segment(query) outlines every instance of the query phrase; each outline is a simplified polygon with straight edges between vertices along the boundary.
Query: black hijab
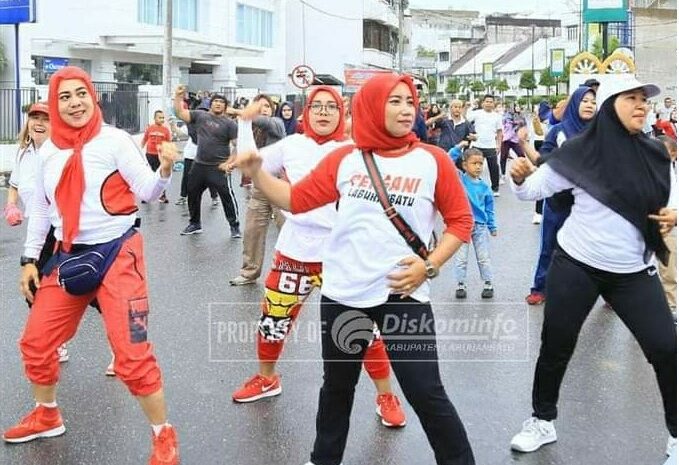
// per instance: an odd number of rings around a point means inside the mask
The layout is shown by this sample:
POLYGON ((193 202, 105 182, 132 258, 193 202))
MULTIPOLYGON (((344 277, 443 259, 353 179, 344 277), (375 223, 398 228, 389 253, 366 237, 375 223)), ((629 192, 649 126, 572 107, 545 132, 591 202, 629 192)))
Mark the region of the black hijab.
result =
POLYGON ((559 148, 554 150, 546 161, 552 169, 585 191, 591 196, 633 224, 642 233, 646 246, 644 261, 648 262, 653 251, 663 264, 667 264, 669 252, 662 238, 658 223, 648 218, 648 214, 654 214, 667 205, 670 191, 670 157, 662 143, 643 134, 630 134, 619 119, 614 107, 617 94, 606 99, 592 124, 580 135, 568 140, 559 148))

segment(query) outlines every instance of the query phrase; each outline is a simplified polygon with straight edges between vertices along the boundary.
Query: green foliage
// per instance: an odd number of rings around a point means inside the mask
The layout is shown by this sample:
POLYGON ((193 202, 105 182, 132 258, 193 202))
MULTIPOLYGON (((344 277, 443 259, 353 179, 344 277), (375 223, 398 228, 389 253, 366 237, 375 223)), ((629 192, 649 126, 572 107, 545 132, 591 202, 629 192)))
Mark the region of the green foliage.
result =
POLYGON ((620 45, 619 39, 615 36, 609 36, 608 41, 608 48, 606 56, 604 56, 603 47, 603 39, 601 35, 597 35, 592 44, 590 51, 593 54, 602 61, 612 54, 620 45))
POLYGON ((473 81, 470 86, 470 88, 473 92, 477 93, 478 92, 482 92, 486 89, 486 85, 483 82, 479 81, 473 81))
POLYGON ((567 98, 567 95, 560 94, 558 95, 552 95, 548 97, 548 100, 551 106, 553 107, 557 104, 556 103, 563 99, 567 98))
POLYGON ((462 86, 461 82, 456 78, 448 79, 445 91, 446 93, 453 94, 455 95, 459 93, 462 86))
POLYGON ((543 86, 547 88, 548 95, 551 94, 551 87, 557 84, 556 80, 551 74, 550 67, 544 69, 541 73, 539 81, 539 85, 543 86))
POLYGON ((511 88, 510 87, 507 82, 506 79, 502 79, 502 80, 498 82, 497 86, 495 87, 498 92, 503 93, 509 90, 511 88))
POLYGON ((537 88, 534 75, 532 71, 524 71, 521 75, 520 80, 519 87, 523 89, 530 90, 537 88))
POLYGON ((436 76, 432 75, 427 77, 428 82, 429 94, 435 94, 437 91, 437 80, 436 76))
POLYGON ((417 57, 424 58, 435 58, 436 56, 436 51, 432 49, 428 49, 420 45, 416 48, 417 57))

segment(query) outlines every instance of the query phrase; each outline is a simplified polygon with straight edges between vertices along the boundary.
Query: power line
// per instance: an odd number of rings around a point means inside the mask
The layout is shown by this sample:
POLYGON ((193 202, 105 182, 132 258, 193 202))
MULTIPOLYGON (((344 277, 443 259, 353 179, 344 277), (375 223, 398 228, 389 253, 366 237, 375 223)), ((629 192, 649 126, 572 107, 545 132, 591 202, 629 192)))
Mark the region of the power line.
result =
POLYGON ((363 21, 363 18, 354 18, 328 12, 307 2, 303 0, 299 0, 301 4, 305 5, 311 9, 316 11, 327 16, 345 20, 354 21, 363 21))

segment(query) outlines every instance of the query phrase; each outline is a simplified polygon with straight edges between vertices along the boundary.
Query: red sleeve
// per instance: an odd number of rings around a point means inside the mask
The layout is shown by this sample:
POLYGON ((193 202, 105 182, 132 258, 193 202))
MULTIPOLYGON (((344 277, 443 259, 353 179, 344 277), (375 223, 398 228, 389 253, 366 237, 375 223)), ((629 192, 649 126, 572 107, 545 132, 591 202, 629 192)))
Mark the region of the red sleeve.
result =
POLYGON ((291 207, 290 212, 294 214, 307 212, 333 202, 339 200, 340 195, 337 189, 337 175, 339 167, 343 159, 353 151, 354 146, 350 144, 341 147, 328 154, 307 176, 292 186, 291 193, 291 207))
POLYGON ((432 154, 436 161, 437 167, 437 176, 434 197, 434 203, 441 215, 446 226, 445 232, 453 234, 459 239, 465 242, 470 242, 473 225, 473 218, 467 195, 459 178, 458 173, 449 156, 440 148, 426 144, 419 145, 432 154))

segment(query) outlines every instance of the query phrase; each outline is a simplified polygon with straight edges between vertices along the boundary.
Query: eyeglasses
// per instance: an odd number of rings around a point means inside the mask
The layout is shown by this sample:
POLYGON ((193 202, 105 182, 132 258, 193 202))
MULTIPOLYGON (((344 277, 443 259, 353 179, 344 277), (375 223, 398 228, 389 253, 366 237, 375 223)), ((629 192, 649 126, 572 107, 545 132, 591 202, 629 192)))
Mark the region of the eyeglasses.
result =
POLYGON ((322 104, 318 103, 312 103, 309 107, 311 111, 315 114, 320 114, 323 108, 325 109, 325 113, 330 114, 334 114, 338 112, 339 106, 335 103, 322 104))

